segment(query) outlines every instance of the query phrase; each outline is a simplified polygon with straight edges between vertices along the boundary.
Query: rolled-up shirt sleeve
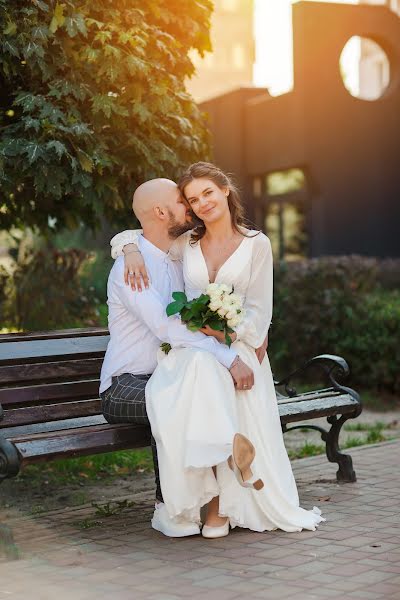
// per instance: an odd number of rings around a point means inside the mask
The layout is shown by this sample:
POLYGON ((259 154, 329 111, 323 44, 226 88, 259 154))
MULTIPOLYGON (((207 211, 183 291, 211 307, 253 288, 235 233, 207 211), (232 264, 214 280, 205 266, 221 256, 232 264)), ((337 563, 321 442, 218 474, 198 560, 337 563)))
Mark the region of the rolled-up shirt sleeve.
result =
POLYGON ((121 298, 127 310, 133 313, 136 317, 140 318, 160 341, 169 343, 173 347, 191 347, 201 349, 212 353, 221 364, 229 369, 237 353, 232 349, 218 342, 215 338, 205 335, 201 332, 191 332, 181 321, 179 317, 168 317, 166 313, 166 308, 160 296, 153 286, 139 293, 133 294, 129 287, 122 283, 120 287, 121 294, 121 298))

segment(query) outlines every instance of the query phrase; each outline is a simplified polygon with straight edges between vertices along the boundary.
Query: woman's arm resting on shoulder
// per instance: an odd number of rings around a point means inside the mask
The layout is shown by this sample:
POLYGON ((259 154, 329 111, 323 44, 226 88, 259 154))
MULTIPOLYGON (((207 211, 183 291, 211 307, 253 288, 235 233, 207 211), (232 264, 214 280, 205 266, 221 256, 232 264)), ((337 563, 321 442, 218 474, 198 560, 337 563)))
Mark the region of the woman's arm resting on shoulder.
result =
POLYGON ((142 279, 145 288, 149 288, 149 278, 147 272, 145 263, 142 255, 136 244, 129 244, 123 247, 124 261, 124 280, 126 284, 130 286, 133 291, 137 289, 140 293, 142 290, 142 279))
POLYGON ((124 256, 125 267, 124 270, 124 278, 126 285, 130 285, 133 290, 142 291, 142 279, 146 289, 149 284, 149 280, 146 268, 141 254, 138 248, 137 243, 139 236, 143 230, 126 230, 114 236, 110 241, 111 249, 111 256, 115 259, 119 256, 124 256))
POLYGON ((126 230, 117 234, 112 238, 110 242, 111 248, 111 255, 113 259, 123 255, 123 247, 129 244, 137 244, 138 238, 142 233, 142 229, 136 230, 126 230))

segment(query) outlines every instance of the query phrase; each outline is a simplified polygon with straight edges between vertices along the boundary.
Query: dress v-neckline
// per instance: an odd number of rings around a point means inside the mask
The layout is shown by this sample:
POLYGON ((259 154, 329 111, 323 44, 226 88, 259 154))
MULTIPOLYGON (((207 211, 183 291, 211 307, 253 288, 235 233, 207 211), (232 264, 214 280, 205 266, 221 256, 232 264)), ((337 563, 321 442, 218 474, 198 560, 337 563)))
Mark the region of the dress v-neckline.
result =
POLYGON ((244 236, 243 240, 240 243, 227 259, 221 264, 216 273, 213 281, 210 280, 210 275, 208 269, 207 263, 202 249, 201 246, 201 240, 199 240, 198 244, 200 251, 201 256, 204 264, 205 270, 207 274, 208 283, 215 283, 217 279, 217 278, 221 271, 232 258, 239 250, 242 246, 246 239, 249 239, 248 236, 244 236))

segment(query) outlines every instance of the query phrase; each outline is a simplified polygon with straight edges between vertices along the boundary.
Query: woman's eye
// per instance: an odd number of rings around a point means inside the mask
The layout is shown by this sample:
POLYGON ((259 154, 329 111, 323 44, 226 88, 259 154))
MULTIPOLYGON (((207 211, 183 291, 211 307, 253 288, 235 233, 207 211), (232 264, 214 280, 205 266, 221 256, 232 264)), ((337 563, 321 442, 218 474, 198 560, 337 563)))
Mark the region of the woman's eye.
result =
POLYGON ((207 197, 208 196, 213 192, 210 190, 206 192, 207 197))

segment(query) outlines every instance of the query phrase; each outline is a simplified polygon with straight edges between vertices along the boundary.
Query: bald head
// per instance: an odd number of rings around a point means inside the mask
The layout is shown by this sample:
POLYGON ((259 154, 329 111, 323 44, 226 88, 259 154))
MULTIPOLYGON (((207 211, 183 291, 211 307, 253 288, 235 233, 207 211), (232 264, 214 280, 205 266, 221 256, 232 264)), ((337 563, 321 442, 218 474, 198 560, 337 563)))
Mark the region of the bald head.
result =
POLYGON ((167 209, 172 203, 176 201, 176 198, 179 193, 176 183, 171 180, 163 178, 158 178, 145 182, 139 186, 134 193, 133 197, 132 208, 135 214, 142 226, 156 219, 156 209, 167 209))

